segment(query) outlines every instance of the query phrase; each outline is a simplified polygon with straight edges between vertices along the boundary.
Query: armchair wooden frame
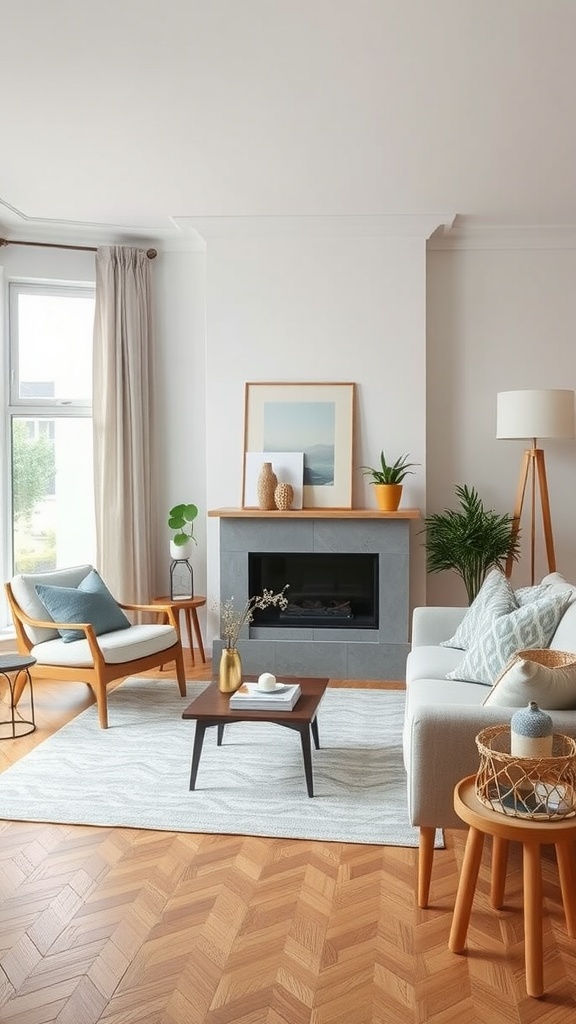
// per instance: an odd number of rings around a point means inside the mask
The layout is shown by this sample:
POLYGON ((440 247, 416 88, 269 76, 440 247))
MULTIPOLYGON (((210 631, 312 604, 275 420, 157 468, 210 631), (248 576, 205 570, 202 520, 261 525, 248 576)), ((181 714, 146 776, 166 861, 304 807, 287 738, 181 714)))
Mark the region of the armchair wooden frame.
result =
MULTIPOLYGON (((98 708, 99 726, 104 729, 108 727, 107 684, 122 677, 160 666, 170 661, 175 662, 178 687, 181 695, 186 697, 186 679, 178 625, 173 609, 168 605, 119 604, 123 610, 164 615, 168 623, 175 628, 178 639, 172 646, 156 653, 119 663, 109 663, 105 661, 92 626, 88 623, 66 623, 36 620, 27 615, 19 605, 8 582, 5 589, 15 628, 18 653, 25 655, 30 654, 35 645, 26 632, 25 625, 39 628, 56 629, 67 628, 84 631, 93 661, 93 666, 53 665, 36 663, 30 670, 34 678, 39 678, 87 683, 93 691, 98 708)), ((16 704, 22 695, 22 686, 15 690, 14 699, 16 704)))

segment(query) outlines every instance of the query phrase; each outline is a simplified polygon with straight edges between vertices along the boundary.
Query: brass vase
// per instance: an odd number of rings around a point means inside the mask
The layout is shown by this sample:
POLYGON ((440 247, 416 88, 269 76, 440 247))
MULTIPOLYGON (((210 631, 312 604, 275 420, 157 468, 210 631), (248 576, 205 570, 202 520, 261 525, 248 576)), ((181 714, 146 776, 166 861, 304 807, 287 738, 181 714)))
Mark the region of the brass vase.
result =
POLYGON ((219 688, 222 693, 233 693, 242 685, 242 666, 239 651, 235 648, 224 648, 221 653, 219 672, 219 688))

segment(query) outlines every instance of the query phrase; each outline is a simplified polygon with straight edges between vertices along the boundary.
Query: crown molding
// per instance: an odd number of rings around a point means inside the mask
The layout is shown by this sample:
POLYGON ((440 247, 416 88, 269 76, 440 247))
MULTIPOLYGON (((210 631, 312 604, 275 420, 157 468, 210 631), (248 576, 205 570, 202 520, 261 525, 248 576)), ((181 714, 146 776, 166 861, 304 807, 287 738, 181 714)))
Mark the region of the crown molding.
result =
POLYGON ((147 248, 152 246, 161 251, 204 251, 205 244, 196 233, 184 233, 173 218, 169 218, 167 226, 136 225, 86 222, 30 217, 0 197, 0 236, 9 242, 11 238, 26 242, 40 242, 58 244, 99 245, 131 245, 147 248))
POLYGON ((576 224, 514 224, 490 222, 482 222, 473 218, 457 217, 452 226, 440 229, 431 236, 427 244, 428 251, 455 250, 489 250, 572 249, 576 248, 576 224))
POLYGON ((334 238, 373 237, 394 239, 411 238, 428 239, 438 228, 451 224, 456 216, 452 213, 424 214, 358 215, 317 215, 178 217, 173 219, 183 233, 194 232, 207 241, 230 239, 307 238, 334 238))

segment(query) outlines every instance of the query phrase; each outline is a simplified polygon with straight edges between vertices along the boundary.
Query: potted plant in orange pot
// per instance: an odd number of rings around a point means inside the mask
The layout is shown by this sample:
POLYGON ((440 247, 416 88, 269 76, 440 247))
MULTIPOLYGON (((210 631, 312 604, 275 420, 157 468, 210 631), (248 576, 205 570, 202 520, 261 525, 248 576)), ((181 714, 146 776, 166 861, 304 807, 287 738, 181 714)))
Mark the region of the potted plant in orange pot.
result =
POLYGON ((406 461, 410 458, 408 454, 400 456, 393 464, 387 461, 383 451, 380 452, 380 466, 376 468, 365 466, 361 467, 365 475, 369 475, 373 478, 370 482, 374 485, 377 505, 381 511, 396 511, 399 506, 402 494, 404 478, 413 472, 412 467, 419 464, 406 461))

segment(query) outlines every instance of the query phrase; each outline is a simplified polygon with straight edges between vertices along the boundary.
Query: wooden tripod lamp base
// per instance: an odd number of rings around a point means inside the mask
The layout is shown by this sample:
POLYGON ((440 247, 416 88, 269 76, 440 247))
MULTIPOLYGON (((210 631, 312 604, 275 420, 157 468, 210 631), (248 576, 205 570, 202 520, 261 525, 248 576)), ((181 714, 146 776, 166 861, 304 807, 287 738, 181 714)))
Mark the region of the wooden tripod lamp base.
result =
MULTIPOLYGON (((544 454, 543 450, 536 445, 537 438, 564 439, 575 438, 575 390, 554 389, 499 392, 497 396, 497 439, 532 439, 532 447, 524 452, 513 516, 512 539, 517 538, 528 479, 531 483, 531 513, 530 538, 531 582, 533 586, 535 573, 535 549, 536 491, 539 490, 543 531, 549 572, 555 572, 556 564, 544 454)), ((506 576, 511 577, 513 558, 509 556, 506 563, 506 576)))
MULTIPOLYGON (((536 490, 539 490, 541 507, 542 523, 548 566, 548 572, 554 572, 556 568, 556 562, 544 453, 543 449, 533 447, 524 452, 513 514, 512 539, 515 539, 519 531, 524 499, 529 477, 531 484, 531 520, 530 539, 531 583, 534 586, 535 576, 535 551, 536 529, 535 517, 536 507, 536 490)), ((512 576, 513 558, 509 555, 506 564, 506 577, 512 576)))

